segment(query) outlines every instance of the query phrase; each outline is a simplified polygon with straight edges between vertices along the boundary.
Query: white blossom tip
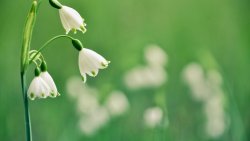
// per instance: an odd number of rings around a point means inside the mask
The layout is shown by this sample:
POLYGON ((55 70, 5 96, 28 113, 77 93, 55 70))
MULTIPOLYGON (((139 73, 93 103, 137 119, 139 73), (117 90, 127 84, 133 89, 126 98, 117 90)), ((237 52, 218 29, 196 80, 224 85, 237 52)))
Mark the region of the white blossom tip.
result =
POLYGON ((87 77, 86 79, 86 74, 84 74, 83 76, 82 74, 82 79, 83 83, 86 83, 87 77))

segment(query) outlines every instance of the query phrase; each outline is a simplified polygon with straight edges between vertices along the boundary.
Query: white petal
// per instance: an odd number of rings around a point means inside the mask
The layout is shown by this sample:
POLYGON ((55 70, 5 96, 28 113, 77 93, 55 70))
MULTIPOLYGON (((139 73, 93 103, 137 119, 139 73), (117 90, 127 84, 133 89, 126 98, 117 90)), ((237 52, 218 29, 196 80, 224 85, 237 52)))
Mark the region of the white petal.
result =
POLYGON ((83 19, 77 11, 72 8, 65 6, 64 7, 63 5, 62 10, 65 14, 65 16, 71 23, 73 25, 76 27, 81 27, 79 26, 83 25, 83 19))
POLYGON ((42 72, 40 75, 43 80, 47 83, 51 90, 50 95, 52 97, 56 97, 58 94, 58 92, 55 84, 50 74, 46 71, 47 72, 42 72))
POLYGON ((85 29, 86 23, 85 25, 84 20, 77 11, 72 8, 66 6, 62 6, 61 10, 60 8, 59 11, 59 12, 62 24, 66 31, 66 35, 71 29, 72 31, 72 29, 76 31, 76 30, 80 30, 80 31, 84 32, 87 30, 85 29))
POLYGON ((89 73, 93 70, 99 69, 96 67, 95 68, 95 64, 94 66, 91 60, 92 59, 88 57, 83 48, 79 53, 79 63, 80 71, 83 73, 89 73))
POLYGON ((94 66, 99 69, 106 68, 102 65, 107 65, 108 63, 108 62, 104 57, 92 50, 84 48, 83 50, 84 50, 87 57, 94 66))
POLYGON ((79 54, 79 60, 78 61, 81 74, 82 73, 86 73, 90 71, 91 69, 87 60, 86 61, 86 57, 83 51, 80 51, 79 54))
POLYGON ((47 98, 45 97, 49 96, 50 92, 51 91, 49 87, 44 81, 41 77, 35 77, 32 81, 29 87, 28 92, 29 93, 27 93, 30 99, 33 100, 37 97, 42 98, 47 98))
POLYGON ((71 28, 64 15, 63 12, 62 13, 59 9, 59 15, 63 26, 66 31, 66 34, 68 34, 71 28))
POLYGON ((99 70, 99 69, 103 69, 107 67, 109 62, 103 57, 97 53, 89 49, 83 48, 79 53, 79 68, 82 76, 86 76, 87 73, 90 76, 94 77, 98 74, 99 70))

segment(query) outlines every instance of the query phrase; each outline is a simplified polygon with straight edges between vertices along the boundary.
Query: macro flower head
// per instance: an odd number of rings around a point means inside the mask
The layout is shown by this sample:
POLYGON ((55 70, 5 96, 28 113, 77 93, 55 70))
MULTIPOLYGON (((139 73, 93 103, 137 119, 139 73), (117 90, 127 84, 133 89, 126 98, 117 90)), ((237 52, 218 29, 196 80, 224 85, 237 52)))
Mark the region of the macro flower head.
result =
POLYGON ((86 27, 85 29, 86 23, 85 25, 84 20, 76 10, 70 7, 66 6, 62 6, 59 10, 59 13, 61 21, 65 30, 66 30, 66 34, 67 34, 72 30, 73 30, 75 34, 77 30, 82 31, 84 34, 86 31, 86 27))
POLYGON ((34 100, 36 97, 41 98, 48 98, 46 97, 50 96, 50 90, 51 90, 49 86, 47 84, 42 78, 40 75, 40 71, 37 67, 36 69, 35 72, 35 77, 32 81, 29 87, 28 92, 28 97, 32 100, 34 100))
POLYGON ((87 78, 86 79, 86 74, 88 74, 90 76, 95 77, 98 73, 99 69, 102 69, 107 68, 110 61, 107 61, 104 57, 92 50, 86 48, 82 48, 79 52, 79 64, 80 72, 82 76, 83 81, 86 82, 87 78))
POLYGON ((50 89, 50 95, 51 97, 55 97, 60 95, 58 92, 57 88, 53 79, 49 73, 47 71, 47 66, 45 62, 42 62, 41 67, 41 73, 40 75, 42 79, 46 82, 50 89))

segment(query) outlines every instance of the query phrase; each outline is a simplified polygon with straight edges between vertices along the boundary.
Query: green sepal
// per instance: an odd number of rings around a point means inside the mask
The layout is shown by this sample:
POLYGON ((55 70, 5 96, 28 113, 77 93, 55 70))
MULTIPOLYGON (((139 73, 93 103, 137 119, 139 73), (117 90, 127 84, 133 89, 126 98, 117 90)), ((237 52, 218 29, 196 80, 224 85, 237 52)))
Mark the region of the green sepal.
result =
POLYGON ((47 65, 45 61, 42 62, 40 67, 42 72, 46 72, 47 70, 47 65))
POLYGON ((81 51, 83 47, 83 46, 80 40, 76 39, 72 39, 72 43, 75 48, 79 51, 81 51))
POLYGON ((61 9, 62 8, 62 4, 56 0, 49 0, 50 5, 55 8, 57 9, 61 9))
POLYGON ((36 67, 35 72, 35 76, 39 76, 41 72, 39 67, 36 67))

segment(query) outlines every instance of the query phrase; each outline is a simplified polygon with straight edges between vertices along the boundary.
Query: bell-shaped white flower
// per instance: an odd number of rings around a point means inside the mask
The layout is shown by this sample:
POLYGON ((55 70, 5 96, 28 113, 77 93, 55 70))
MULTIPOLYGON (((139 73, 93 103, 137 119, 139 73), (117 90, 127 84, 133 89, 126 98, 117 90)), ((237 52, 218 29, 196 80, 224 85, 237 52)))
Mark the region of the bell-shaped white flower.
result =
POLYGON ((36 97, 41 98, 45 98, 49 96, 50 94, 51 89, 49 87, 46 83, 40 76, 36 76, 32 81, 29 87, 28 92, 28 94, 27 92, 29 98, 32 100, 34 100, 36 97))
POLYGON ((76 32, 76 30, 82 31, 83 33, 86 32, 86 27, 85 29, 86 23, 85 25, 84 20, 77 11, 72 8, 71 8, 67 6, 63 6, 59 9, 59 13, 61 21, 65 30, 66 30, 66 34, 68 34, 70 30, 73 30, 75 34, 76 32))
POLYGON ((98 73, 99 69, 103 69, 107 67, 110 62, 108 61, 103 57, 94 51, 86 48, 82 48, 79 52, 79 64, 80 72, 82 76, 84 82, 86 82, 87 78, 86 79, 86 74, 88 74, 90 76, 95 77, 98 73))
POLYGON ((46 70, 45 72, 41 72, 40 76, 47 84, 51 90, 50 93, 50 97, 55 97, 61 94, 58 93, 58 92, 57 88, 54 82, 54 81, 51 76, 46 70))
POLYGON ((43 62, 42 62, 40 67, 42 72, 41 71, 40 76, 49 87, 50 89, 50 97, 55 97, 61 94, 58 93, 58 92, 57 88, 52 77, 51 76, 47 71, 47 66, 44 60, 43 62))

